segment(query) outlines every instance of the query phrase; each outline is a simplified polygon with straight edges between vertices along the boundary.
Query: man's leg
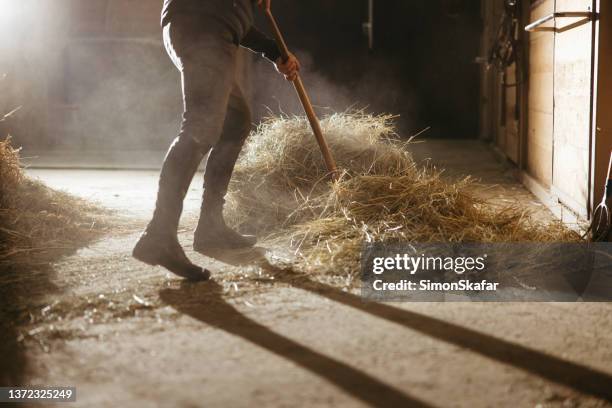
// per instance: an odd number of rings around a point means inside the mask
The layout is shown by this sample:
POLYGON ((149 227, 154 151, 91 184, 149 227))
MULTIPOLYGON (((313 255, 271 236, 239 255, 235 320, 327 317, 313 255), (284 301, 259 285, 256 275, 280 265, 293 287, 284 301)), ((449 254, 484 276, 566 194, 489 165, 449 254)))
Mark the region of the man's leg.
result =
POLYGON ((165 158, 160 177, 156 207, 151 221, 133 251, 134 257, 148 264, 163 266, 178 275, 191 279, 207 279, 210 273, 192 264, 185 255, 177 240, 177 230, 185 196, 199 164, 207 152, 214 146, 221 135, 234 76, 236 52, 237 48, 226 33, 202 33, 197 30, 203 23, 188 20, 174 23, 164 28, 164 37, 170 56, 181 72, 184 102, 183 120, 180 133, 171 146, 165 158))
POLYGON ((133 251, 133 255, 136 259, 151 265, 161 265, 177 275, 194 280, 203 280, 208 278, 210 273, 196 265, 192 264, 185 254, 178 241, 177 234, 178 224, 182 210, 183 200, 192 178, 203 156, 191 147, 184 138, 177 137, 171 146, 165 158, 160 176, 158 194, 153 218, 140 238, 133 251))
POLYGON ((194 236, 194 248, 198 251, 204 251, 208 249, 222 249, 252 247, 256 242, 256 238, 252 236, 244 236, 230 229, 225 223, 223 217, 223 210, 224 200, 235 164, 246 139, 251 131, 251 116, 249 106, 238 85, 234 84, 233 90, 229 102, 222 135, 212 151, 207 162, 204 178, 204 191, 200 218, 194 236))

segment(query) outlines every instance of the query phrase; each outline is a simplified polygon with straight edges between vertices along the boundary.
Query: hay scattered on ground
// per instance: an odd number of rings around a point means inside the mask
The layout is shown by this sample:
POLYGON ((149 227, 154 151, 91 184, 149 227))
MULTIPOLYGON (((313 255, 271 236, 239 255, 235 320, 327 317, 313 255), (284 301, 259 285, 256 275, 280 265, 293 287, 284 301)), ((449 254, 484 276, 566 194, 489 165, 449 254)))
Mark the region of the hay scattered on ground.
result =
POLYGON ((360 251, 363 242, 525 242, 578 241, 580 236, 559 223, 538 223, 525 210, 515 206, 494 206, 481 201, 468 188, 475 182, 469 178, 450 182, 435 168, 416 164, 411 155, 409 143, 399 141, 394 132, 392 116, 373 116, 358 112, 331 115, 322 121, 322 126, 340 168, 345 171, 340 181, 333 183, 327 181, 323 160, 305 118, 297 117, 272 118, 264 122, 249 139, 234 175, 230 191, 228 214, 233 224, 241 228, 289 242, 298 256, 296 267, 311 272, 329 272, 354 275, 358 272, 360 251))
POLYGON ((100 234, 101 225, 97 224, 94 215, 103 211, 87 202, 64 193, 53 190, 40 183, 25 176, 20 168, 18 151, 12 148, 9 139, 0 142, 0 265, 19 265, 45 263, 50 254, 78 248, 100 234))

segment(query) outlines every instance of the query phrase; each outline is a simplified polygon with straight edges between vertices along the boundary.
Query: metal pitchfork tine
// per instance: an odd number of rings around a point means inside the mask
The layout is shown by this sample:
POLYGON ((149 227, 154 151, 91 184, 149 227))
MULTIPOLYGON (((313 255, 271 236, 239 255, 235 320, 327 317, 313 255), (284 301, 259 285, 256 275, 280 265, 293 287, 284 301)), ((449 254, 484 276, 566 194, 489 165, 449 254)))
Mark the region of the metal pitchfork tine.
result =
POLYGON ((596 242, 610 242, 611 238, 612 214, 608 204, 612 196, 612 151, 611 153, 610 160, 605 187, 603 199, 594 212, 592 222, 586 234, 590 236, 591 241, 596 242))
MULTIPOLYGON (((338 180, 339 176, 335 161, 324 137, 322 131, 319 121, 304 86, 299 73, 293 83, 302 105, 307 116, 315 137, 320 148, 327 168, 331 176, 334 181, 338 180)), ((273 31, 275 39, 281 53, 281 57, 286 61, 289 57, 289 51, 282 34, 270 9, 266 9, 265 14, 273 31)))

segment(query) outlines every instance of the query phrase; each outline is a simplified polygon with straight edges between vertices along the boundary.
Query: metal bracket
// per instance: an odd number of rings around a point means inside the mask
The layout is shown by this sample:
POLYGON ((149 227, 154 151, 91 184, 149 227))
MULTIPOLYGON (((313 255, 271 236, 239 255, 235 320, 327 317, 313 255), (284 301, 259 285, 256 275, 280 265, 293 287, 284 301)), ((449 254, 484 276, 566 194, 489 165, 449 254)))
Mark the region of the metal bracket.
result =
POLYGON ((579 12, 556 12, 546 16, 526 26, 524 31, 533 32, 550 32, 561 33, 583 25, 598 18, 598 13, 590 11, 579 12), (556 24, 552 27, 541 27, 542 25, 551 21, 554 21, 558 18, 582 18, 582 19, 566 26, 558 28, 556 24))

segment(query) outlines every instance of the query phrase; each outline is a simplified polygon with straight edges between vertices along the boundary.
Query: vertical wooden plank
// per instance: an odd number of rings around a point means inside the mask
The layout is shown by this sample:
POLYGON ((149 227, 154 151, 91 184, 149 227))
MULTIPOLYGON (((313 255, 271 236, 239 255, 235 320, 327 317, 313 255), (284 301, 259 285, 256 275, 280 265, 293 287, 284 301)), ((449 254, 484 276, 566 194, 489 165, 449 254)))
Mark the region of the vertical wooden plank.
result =
POLYGON ((492 141, 503 150, 504 128, 501 124, 501 105, 501 83, 502 77, 499 72, 495 67, 486 64, 492 48, 496 44, 499 25, 503 10, 503 0, 492 0, 490 1, 482 2, 482 16, 484 23, 481 46, 481 56, 483 59, 481 67, 481 123, 480 138, 492 141))
MULTIPOLYGON (((589 175, 591 104, 591 68, 592 22, 555 35, 554 98, 554 136, 553 169, 553 192, 563 203, 581 216, 586 217, 588 212, 589 192, 589 175)), ((593 0, 557 0, 557 11, 588 11, 593 0)), ((576 22, 577 18, 559 18, 556 27, 562 27, 576 22)))
POLYGON ((485 60, 487 54, 490 47, 490 33, 491 29, 490 6, 491 2, 481 2, 481 15, 483 23, 483 28, 480 45, 480 50, 479 54, 480 58, 480 93, 479 116, 480 125, 479 134, 479 138, 483 140, 488 140, 490 137, 490 127, 489 123, 490 117, 489 109, 490 104, 489 95, 489 89, 490 77, 485 60))
POLYGON ((515 163, 519 163, 519 121, 517 115, 517 111, 519 102, 518 95, 518 85, 517 70, 516 63, 507 68, 507 81, 505 95, 506 93, 506 108, 504 113, 506 120, 505 135, 504 152, 509 159, 515 163))
MULTIPOLYGON (((543 32, 536 32, 529 36, 530 79, 528 97, 528 135, 526 143, 526 172, 543 186, 547 188, 552 185, 552 159, 553 137, 553 92, 554 38, 552 34, 543 32)), ((543 0, 535 4, 531 11, 531 22, 554 12, 555 8, 555 0, 543 0)))

